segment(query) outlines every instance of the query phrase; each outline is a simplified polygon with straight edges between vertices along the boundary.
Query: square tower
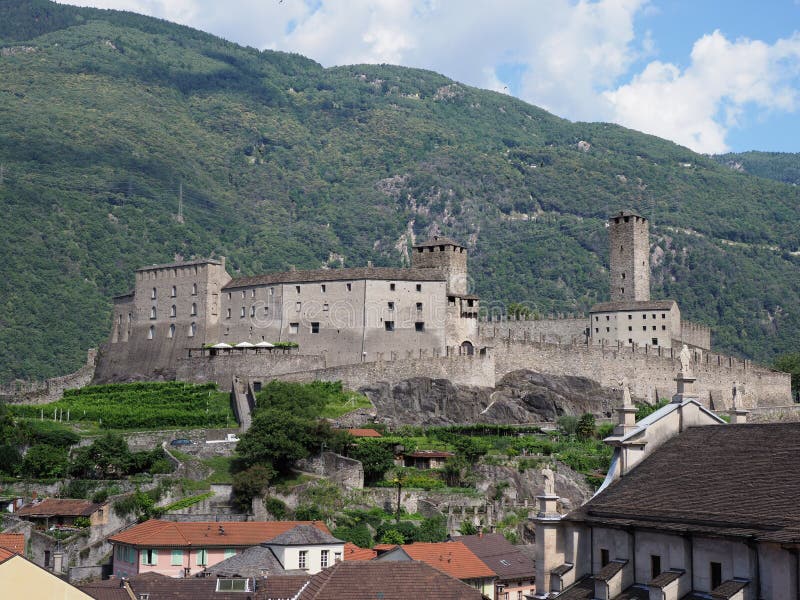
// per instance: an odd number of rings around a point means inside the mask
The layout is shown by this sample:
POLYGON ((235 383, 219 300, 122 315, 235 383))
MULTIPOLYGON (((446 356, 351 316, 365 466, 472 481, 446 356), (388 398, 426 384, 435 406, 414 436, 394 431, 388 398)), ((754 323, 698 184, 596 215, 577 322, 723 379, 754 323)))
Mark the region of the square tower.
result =
POLYGON ((433 236, 430 240, 414 246, 412 252, 412 268, 433 268, 438 269, 447 277, 447 295, 467 295, 467 252, 465 247, 449 238, 437 236, 433 236))
POLYGON ((609 218, 610 262, 610 296, 612 302, 650 301, 649 235, 649 224, 646 218, 632 212, 622 212, 609 218))

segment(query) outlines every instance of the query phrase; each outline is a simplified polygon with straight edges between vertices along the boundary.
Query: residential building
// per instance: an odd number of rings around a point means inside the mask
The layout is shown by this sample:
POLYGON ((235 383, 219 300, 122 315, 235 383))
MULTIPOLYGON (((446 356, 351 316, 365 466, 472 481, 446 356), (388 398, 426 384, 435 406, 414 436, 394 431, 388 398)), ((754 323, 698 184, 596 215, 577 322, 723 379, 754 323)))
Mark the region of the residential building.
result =
POLYGON ((447 451, 429 450, 419 450, 403 454, 403 466, 408 467, 412 467, 425 470, 443 468, 448 458, 453 458, 455 454, 447 451))
POLYGON ((89 520, 91 526, 108 524, 109 512, 108 503, 94 503, 88 500, 76 499, 47 498, 24 506, 15 513, 20 518, 34 522, 39 529, 47 529, 53 526, 58 527, 73 527, 77 518, 84 518, 89 520))
POLYGON ((529 554, 521 551, 519 546, 513 545, 500 533, 480 533, 475 535, 457 536, 452 537, 453 541, 462 543, 497 574, 495 599, 500 600, 522 600, 526 596, 534 595, 535 589, 535 563, 529 554))
POLYGON ((25 538, 23 533, 0 533, 0 549, 4 549, 20 555, 25 555, 25 538))
POLYGON ((90 596, 48 571, 12 551, 0 548, 0 597, 10 600, 14 599, 49 600, 53 599, 64 600, 91 600, 90 596))

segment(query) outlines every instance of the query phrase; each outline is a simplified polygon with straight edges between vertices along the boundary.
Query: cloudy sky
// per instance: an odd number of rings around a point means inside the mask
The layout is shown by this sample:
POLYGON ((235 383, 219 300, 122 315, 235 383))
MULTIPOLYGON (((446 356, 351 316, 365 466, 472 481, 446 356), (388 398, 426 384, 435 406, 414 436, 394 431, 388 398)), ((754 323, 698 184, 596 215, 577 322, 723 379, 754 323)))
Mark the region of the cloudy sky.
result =
POLYGON ((672 140, 703 153, 754 150, 800 152, 800 0, 285 0, 74 0, 70 4, 129 10, 188 25, 245 45, 300 53, 328 66, 358 63, 389 63, 431 69, 464 83, 511 94, 570 120, 611 121, 672 140))

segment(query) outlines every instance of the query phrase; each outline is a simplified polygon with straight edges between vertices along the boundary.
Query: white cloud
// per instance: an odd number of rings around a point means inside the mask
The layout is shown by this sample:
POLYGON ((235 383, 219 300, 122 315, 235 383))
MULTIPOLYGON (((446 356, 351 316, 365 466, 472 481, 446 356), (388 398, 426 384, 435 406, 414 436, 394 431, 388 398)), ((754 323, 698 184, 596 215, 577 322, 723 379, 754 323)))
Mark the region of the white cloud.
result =
POLYGON ((745 110, 795 112, 800 100, 796 79, 800 73, 800 34, 777 41, 773 46, 757 40, 740 39, 732 43, 718 31, 702 37, 695 43, 691 53, 691 63, 683 72, 672 63, 652 62, 630 82, 603 94, 612 107, 614 121, 629 127, 670 139, 700 152, 717 153, 729 150, 725 139, 729 129, 739 126, 745 110))

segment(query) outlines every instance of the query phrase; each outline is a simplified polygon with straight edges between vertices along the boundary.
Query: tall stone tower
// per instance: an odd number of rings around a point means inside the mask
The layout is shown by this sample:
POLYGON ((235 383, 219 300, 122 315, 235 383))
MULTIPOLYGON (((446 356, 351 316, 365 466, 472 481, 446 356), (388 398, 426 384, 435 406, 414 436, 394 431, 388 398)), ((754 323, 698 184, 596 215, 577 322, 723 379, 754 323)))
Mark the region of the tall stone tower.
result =
POLYGON ((412 268, 436 268, 445 274, 447 278, 447 293, 451 295, 467 295, 467 252, 465 247, 449 238, 434 236, 430 240, 414 246, 412 252, 412 268))
POLYGON ((650 301, 649 233, 649 225, 647 219, 633 212, 621 212, 609 218, 610 262, 610 296, 612 302, 650 301))

